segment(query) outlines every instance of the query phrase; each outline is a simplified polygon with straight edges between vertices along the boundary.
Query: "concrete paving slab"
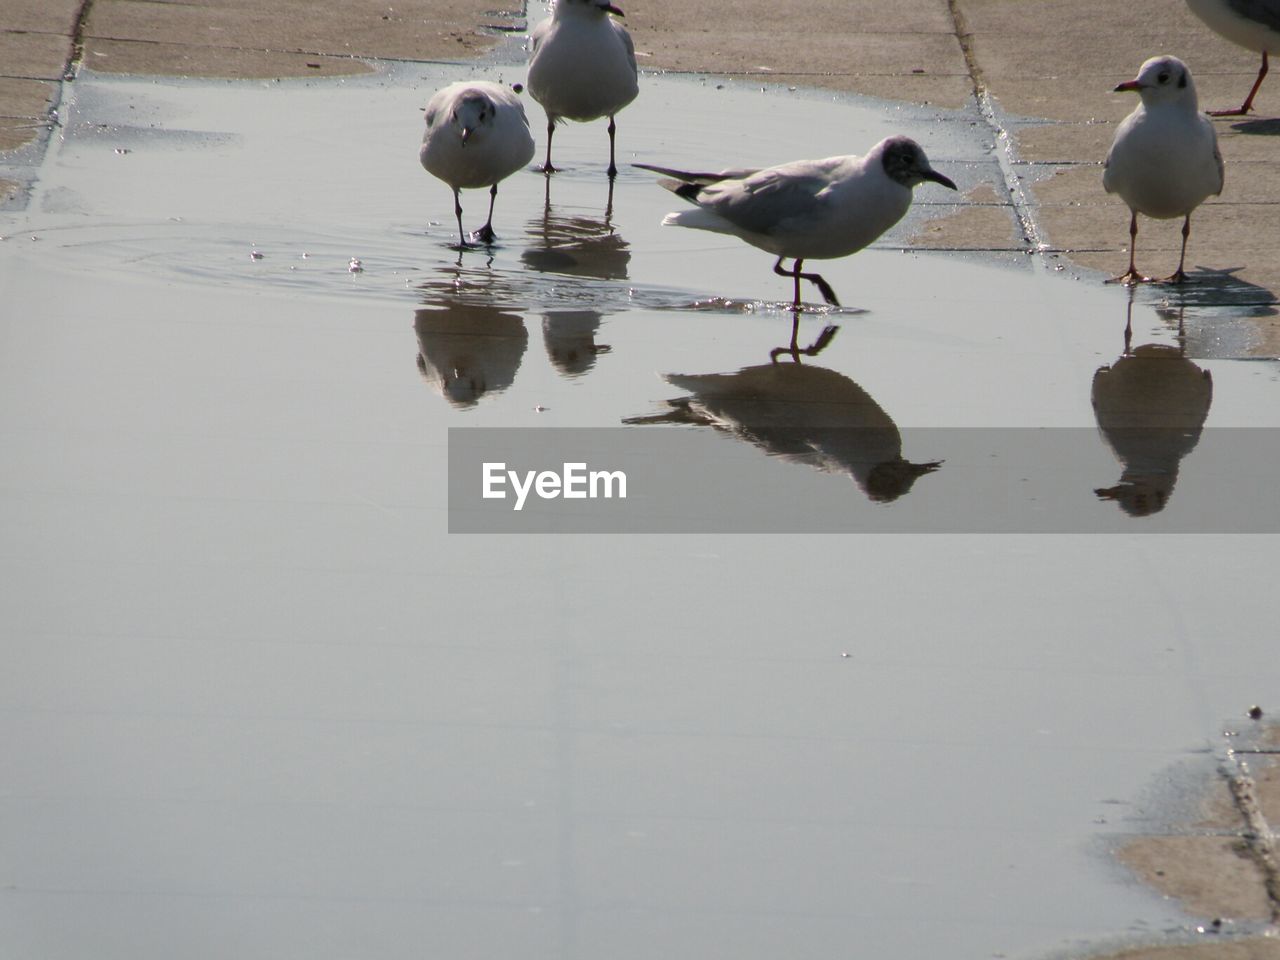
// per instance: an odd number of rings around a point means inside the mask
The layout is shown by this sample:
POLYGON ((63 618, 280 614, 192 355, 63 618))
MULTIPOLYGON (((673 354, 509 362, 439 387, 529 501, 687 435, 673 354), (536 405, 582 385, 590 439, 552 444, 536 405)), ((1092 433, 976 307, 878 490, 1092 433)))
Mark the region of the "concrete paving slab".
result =
POLYGON ((60 81, 66 64, 72 54, 72 41, 70 35, 55 33, 23 33, 3 30, 0 34, 0 61, 6 76, 60 81))
POLYGON ((93 39, 87 43, 85 64, 104 72, 131 74, 152 74, 233 79, 308 76, 342 76, 368 73, 371 69, 365 61, 345 56, 336 57, 323 54, 291 52, 172 43, 93 39))
MULTIPOLYGON (((458 4, 415 2, 389 4, 368 2, 334 5, 308 3, 301 0, 277 0, 268 4, 235 0, 213 0, 200 4, 142 4, 128 0, 94 0, 86 26, 86 49, 92 53, 104 41, 175 44, 272 53, 403 59, 456 59, 472 57, 492 47, 500 39, 502 30, 520 30, 524 19, 519 10, 496 11, 493 3, 482 0, 463 0, 458 4)), ((132 55, 95 68, 148 72, 143 48, 132 55)), ((293 59, 284 59, 279 67, 308 70, 293 59)), ((210 59, 193 56, 191 62, 205 65, 210 59)), ((247 58, 245 66, 256 67, 262 60, 247 58)), ((161 51, 159 69, 169 58, 161 51)), ((224 69, 218 76, 235 75, 224 69)))
POLYGON ((963 107, 971 96, 972 85, 947 4, 938 0, 914 0, 890 6, 870 1, 806 4, 801 17, 793 7, 755 0, 735 5, 730 23, 717 22, 713 28, 702 8, 668 0, 660 0, 635 8, 626 20, 645 68, 690 72, 745 73, 778 82, 811 86, 954 108, 963 107), (824 25, 816 37, 809 27, 815 21, 824 25))
POLYGON ((81 0, 7 0, 0 15, 0 30, 7 32, 53 33, 68 36, 73 35, 81 6, 81 0))

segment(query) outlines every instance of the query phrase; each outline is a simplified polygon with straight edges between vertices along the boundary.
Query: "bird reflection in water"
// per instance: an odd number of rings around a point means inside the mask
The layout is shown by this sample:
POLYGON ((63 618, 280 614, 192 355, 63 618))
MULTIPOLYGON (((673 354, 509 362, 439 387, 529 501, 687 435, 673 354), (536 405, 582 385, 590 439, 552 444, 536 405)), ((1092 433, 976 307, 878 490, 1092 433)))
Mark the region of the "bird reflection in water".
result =
POLYGON ((543 334, 545 348, 549 359, 558 372, 565 377, 576 377, 584 375, 594 367, 598 355, 611 351, 610 345, 597 343, 595 338, 602 321, 602 314, 594 310, 553 310, 546 313, 543 318, 543 334))
POLYGON ((417 365, 425 380, 438 390, 451 405, 457 408, 473 408, 485 394, 500 392, 512 384, 527 348, 528 336, 522 315, 494 303, 514 299, 509 290, 501 297, 493 295, 492 280, 472 291, 468 285, 469 277, 459 272, 450 283, 431 283, 423 288, 425 306, 415 311, 414 325, 419 347, 417 365))
POLYGON ((667 402, 670 410, 653 416, 630 418, 623 422, 636 425, 665 423, 709 426, 758 447, 771 456, 826 472, 849 475, 870 500, 882 503, 892 502, 909 492, 917 479, 940 468, 941 461, 913 463, 902 457, 902 438, 891 417, 857 384, 839 372, 799 361, 800 355, 820 352, 834 334, 834 328, 828 327, 810 348, 799 349, 793 333, 792 346, 774 351, 772 362, 744 368, 735 373, 665 376, 666 381, 690 394, 667 402), (776 359, 783 353, 792 355, 791 361, 776 359))
POLYGON ((1152 343, 1131 347, 1131 296, 1123 354, 1113 363, 1099 368, 1093 378, 1091 396, 1098 429, 1123 467, 1119 483, 1094 490, 1099 499, 1116 502, 1129 516, 1146 517, 1164 509, 1172 493, 1182 459, 1197 446, 1212 400, 1212 374, 1184 357, 1184 331, 1179 313, 1178 346, 1152 343))
POLYGON ((526 232, 539 243, 523 251, 522 260, 526 266, 538 272, 563 274, 569 276, 615 281, 627 279, 630 259, 629 245, 612 224, 613 184, 610 180, 603 217, 555 213, 550 201, 549 180, 542 214, 529 221, 526 232))

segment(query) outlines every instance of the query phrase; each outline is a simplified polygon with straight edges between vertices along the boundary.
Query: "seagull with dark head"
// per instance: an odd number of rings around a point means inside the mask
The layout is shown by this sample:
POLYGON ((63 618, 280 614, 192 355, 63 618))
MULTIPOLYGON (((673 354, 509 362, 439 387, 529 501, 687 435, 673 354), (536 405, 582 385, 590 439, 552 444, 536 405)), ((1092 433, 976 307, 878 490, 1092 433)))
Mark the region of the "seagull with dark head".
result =
POLYGON ((1138 213, 1157 219, 1184 218, 1179 266, 1165 282, 1182 283, 1186 278, 1184 267, 1191 212, 1210 196, 1220 194, 1224 184, 1224 167, 1213 124, 1199 112, 1196 91, 1189 68, 1175 56, 1159 56, 1145 61, 1135 79, 1117 85, 1114 92, 1137 92, 1142 101, 1120 124, 1104 166, 1103 183, 1106 192, 1118 194, 1131 209, 1129 270, 1110 281, 1130 284, 1150 281, 1134 266, 1138 213))
POLYGON ((692 173, 643 164, 635 165, 665 176, 659 183, 698 208, 667 215, 662 223, 730 234, 777 257, 773 272, 794 279, 794 307, 800 307, 800 280, 813 281, 829 305, 840 305, 832 288, 820 274, 801 272, 806 259, 832 259, 846 256, 867 247, 902 219, 911 205, 914 187, 928 180, 955 191, 956 185, 947 177, 933 169, 920 145, 903 135, 883 139, 864 156, 838 156, 825 159, 796 161, 760 170, 729 170, 718 173, 692 173), (781 266, 787 258, 795 261, 789 271, 781 266))
POLYGON ((495 239, 492 218, 498 182, 530 163, 535 150, 523 106, 514 90, 498 84, 485 82, 459 82, 440 89, 428 102, 425 113, 426 129, 418 156, 425 169, 452 188, 461 247, 468 245, 462 225, 461 189, 489 187, 491 200, 487 222, 473 236, 481 242, 490 243, 495 239))

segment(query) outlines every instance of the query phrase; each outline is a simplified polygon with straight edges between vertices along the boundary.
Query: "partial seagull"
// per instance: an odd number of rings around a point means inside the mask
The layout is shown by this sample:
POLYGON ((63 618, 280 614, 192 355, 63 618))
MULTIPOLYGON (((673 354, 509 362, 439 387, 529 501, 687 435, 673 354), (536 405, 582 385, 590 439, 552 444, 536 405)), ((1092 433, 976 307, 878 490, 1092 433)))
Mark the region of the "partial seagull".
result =
POLYGON ((491 224, 498 182, 527 165, 534 155, 535 147, 523 106, 514 89, 490 82, 458 82, 438 90, 427 103, 425 114, 426 129, 418 156, 425 170, 452 187, 461 247, 469 244, 462 226, 461 189, 489 187, 491 197, 487 222, 471 236, 478 241, 491 244, 496 237, 491 224))
POLYGON ((794 308, 800 307, 800 280, 813 281, 828 304, 840 306, 835 292, 821 275, 801 272, 805 259, 836 259, 857 252, 875 241, 907 213, 916 185, 928 180, 955 191, 955 183, 932 168, 921 146, 903 135, 879 141, 864 157, 844 156, 791 162, 761 170, 729 170, 718 173, 692 173, 643 164, 636 166, 665 176, 659 183, 698 208, 666 215, 662 223, 731 234, 778 257, 773 272, 794 279, 794 308), (784 259, 795 259, 791 270, 782 268, 784 259))
POLYGON ((1196 90, 1188 67, 1175 56, 1161 56, 1146 60, 1135 79, 1115 86, 1115 92, 1138 92, 1142 102, 1120 124, 1105 163, 1103 186, 1108 193, 1117 193, 1131 209, 1129 266, 1127 272, 1108 281, 1129 284, 1151 281, 1136 270, 1135 257, 1138 212, 1156 219, 1184 218, 1179 266, 1165 281, 1178 284, 1186 280, 1184 267, 1191 212, 1210 196, 1222 193, 1225 169, 1212 123, 1198 111, 1196 90))
POLYGON ((610 145, 609 178, 616 177, 615 147, 616 115, 638 95, 638 74, 633 43, 627 30, 609 15, 623 16, 623 12, 607 0, 556 0, 551 19, 542 22, 531 32, 531 56, 527 78, 530 95, 543 106, 547 117, 547 152, 543 172, 554 173, 551 156, 555 124, 564 119, 585 123, 607 116, 610 145))
POLYGON ((1187 0, 1188 8, 1215 32, 1234 43, 1262 55, 1261 65, 1256 80, 1240 108, 1209 112, 1214 116, 1243 116, 1251 110, 1254 99, 1268 71, 1268 52, 1280 50, 1280 0, 1187 0))

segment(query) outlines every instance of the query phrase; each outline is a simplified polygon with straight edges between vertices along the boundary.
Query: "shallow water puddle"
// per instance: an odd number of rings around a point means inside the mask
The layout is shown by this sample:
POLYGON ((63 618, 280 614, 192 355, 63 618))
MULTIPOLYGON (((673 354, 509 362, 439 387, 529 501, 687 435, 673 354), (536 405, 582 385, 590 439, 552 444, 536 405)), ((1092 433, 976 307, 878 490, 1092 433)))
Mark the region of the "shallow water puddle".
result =
MULTIPOLYGON (((1276 549, 1272 537, 1135 537, 1231 473, 1205 438, 1187 453, 1165 510, 1141 522, 1092 492, 1121 478, 1115 438, 1095 431, 1094 379, 1130 346, 1173 346, 1184 323, 1192 365, 1213 375, 1205 427, 1274 427, 1278 371, 1272 362, 1230 362, 1248 330, 1224 309, 1143 290, 1131 312, 1124 292, 1042 270, 900 250, 924 214, 945 212, 952 195, 922 186, 915 214, 873 250, 819 267, 851 309, 802 314, 799 347, 839 327, 816 357, 769 356, 791 338, 788 286, 767 255, 727 238, 658 226, 677 201, 628 165, 609 194, 603 124, 557 133, 558 175, 518 174, 499 188, 495 249, 455 252, 450 192, 417 166, 422 104, 434 88, 473 69, 406 67, 394 77, 324 84, 168 83, 83 76, 28 210, 4 219, 0 426, 8 462, 1 508, 8 663, 0 688, 8 770, 0 908, 17 951, 49 957, 193 955, 637 956, 1032 955, 1113 935, 1156 932, 1192 922, 1105 863, 1098 839, 1145 821, 1132 800, 1153 773, 1212 735, 1221 718, 1279 689, 1265 620, 1276 549), (930 446, 938 428, 1087 428, 1082 480, 1011 497, 1070 496, 1121 535, 1089 536, 448 536, 446 427, 619 427, 635 435, 684 430, 742 470, 735 492, 775 506, 964 516, 985 475, 963 445, 930 446), (891 460, 938 465, 887 497, 867 457, 821 448, 790 460, 742 410, 711 403, 717 426, 661 424, 743 367, 807 398, 857 407, 891 460)), ((863 150, 888 132, 911 132, 963 190, 997 174, 969 118, 689 80, 649 79, 619 122, 620 160, 718 167, 863 150)), ((486 195, 463 195, 468 229, 483 221, 486 195)))

